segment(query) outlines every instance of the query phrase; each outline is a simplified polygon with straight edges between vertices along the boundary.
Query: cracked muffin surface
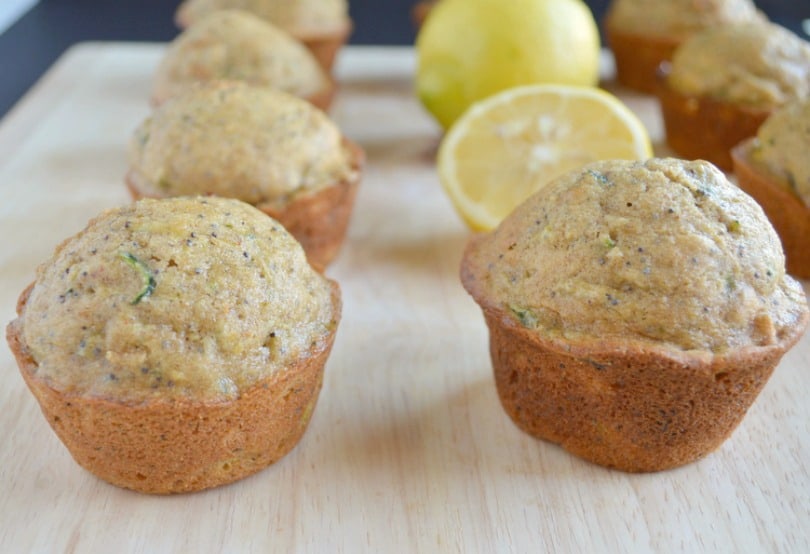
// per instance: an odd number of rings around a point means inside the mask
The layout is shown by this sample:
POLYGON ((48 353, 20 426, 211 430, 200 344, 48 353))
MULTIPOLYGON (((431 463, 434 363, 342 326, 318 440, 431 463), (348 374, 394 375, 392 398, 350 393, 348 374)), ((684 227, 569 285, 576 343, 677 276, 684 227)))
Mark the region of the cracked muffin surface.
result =
POLYGON ((218 79, 244 81, 285 91, 300 97, 309 97, 322 92, 332 86, 324 71, 307 48, 276 26, 242 10, 219 10, 204 17, 180 34, 169 46, 156 71, 153 96, 158 103, 182 91, 193 83, 218 79))
POLYGON ((236 398, 253 384, 296 363, 325 342, 334 331, 339 316, 332 301, 330 282, 310 267, 299 244, 277 222, 240 201, 215 198, 180 198, 163 200, 145 200, 101 214, 85 230, 60 245, 51 260, 42 265, 19 320, 25 345, 36 366, 34 377, 65 393, 133 401, 161 398, 193 398, 197 400, 222 400, 236 398))
POLYGON ((611 4, 607 17, 610 25, 616 30, 683 39, 700 30, 717 25, 738 23, 764 19, 751 0, 703 0, 699 2, 692 0, 615 0, 611 4))
POLYGON ((776 177, 779 183, 801 199, 806 206, 810 209, 810 156, 807 151, 810 146, 810 97, 802 101, 796 101, 774 112, 761 126, 752 145, 751 156, 753 162, 764 168, 772 175, 776 177))
POLYGON ((304 34, 345 27, 348 23, 348 0, 185 0, 178 9, 178 19, 187 25, 215 11, 223 9, 243 9, 269 21, 295 35, 304 34))
POLYGON ((685 95, 700 97, 709 97, 719 101, 770 111, 791 101, 810 97, 810 42, 804 40, 787 29, 773 23, 748 23, 712 28, 692 36, 675 51, 667 83, 675 90, 685 95))
POLYGON ((519 206, 496 230, 480 239, 465 255, 468 274, 465 284, 479 303, 498 307, 541 335, 579 344, 614 338, 676 350, 702 351, 719 354, 738 348, 779 343, 784 330, 796 325, 807 309, 802 286, 785 274, 785 261, 779 239, 758 205, 733 185, 710 163, 654 158, 645 162, 608 161, 596 163, 560 178, 519 206))
POLYGON ((299 196, 357 178, 358 171, 351 151, 338 128, 324 113, 303 100, 283 92, 236 82, 213 81, 196 85, 162 105, 136 129, 130 141, 129 155, 133 187, 143 196, 156 197, 207 194, 236 198, 258 207, 283 207, 299 196))

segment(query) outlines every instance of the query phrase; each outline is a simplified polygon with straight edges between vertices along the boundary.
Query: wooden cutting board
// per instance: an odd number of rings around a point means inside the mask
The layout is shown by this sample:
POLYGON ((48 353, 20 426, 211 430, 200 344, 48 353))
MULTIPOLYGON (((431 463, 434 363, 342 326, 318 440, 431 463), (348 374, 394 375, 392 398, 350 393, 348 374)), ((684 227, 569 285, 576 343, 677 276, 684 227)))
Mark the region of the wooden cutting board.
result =
MULTIPOLYGON (((441 134, 412 95, 413 50, 406 48, 352 47, 339 60, 340 93, 331 114, 344 132, 367 150, 368 162, 345 249, 328 273, 343 286, 344 313, 318 405, 308 432, 290 455, 261 473, 229 486, 185 496, 153 497, 122 490, 101 482, 75 464, 42 417, 7 348, 0 347, 0 537, 1 552, 478 552, 629 552, 809 552, 810 541, 810 336, 788 353, 740 427, 716 453, 686 467, 656 474, 630 475, 592 465, 518 431, 502 410, 496 395, 487 350, 487 333, 479 310, 458 283, 458 263, 468 234, 440 188, 432 158, 441 134)), ((15 299, 59 241, 79 231, 98 211, 129 201, 122 179, 126 169, 126 145, 131 131, 149 112, 147 100, 151 76, 164 47, 154 44, 90 43, 72 48, 0 125, 0 309, 3 324, 13 318, 15 299)), ((608 82, 604 85, 618 94, 642 117, 658 144, 663 134, 656 104, 650 97, 625 93, 608 82)))

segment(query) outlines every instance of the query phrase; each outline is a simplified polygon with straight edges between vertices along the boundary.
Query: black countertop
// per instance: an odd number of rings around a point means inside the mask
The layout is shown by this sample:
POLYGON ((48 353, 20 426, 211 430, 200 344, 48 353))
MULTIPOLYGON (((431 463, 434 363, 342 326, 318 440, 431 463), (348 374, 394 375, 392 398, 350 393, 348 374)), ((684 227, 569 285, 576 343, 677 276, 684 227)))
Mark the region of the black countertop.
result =
MULTIPOLYGON (((179 32, 173 22, 173 14, 180 0, 142 0, 138 2, 115 0, 42 0, 0 36, 0 118, 10 109, 67 48, 76 43, 89 40, 104 41, 169 41, 179 32)), ((410 17, 411 7, 416 0, 350 0, 351 12, 356 27, 351 38, 351 44, 376 44, 385 45, 412 44, 415 37, 415 30, 410 17)), ((810 18, 810 0, 756 0, 756 4, 773 20, 790 28, 797 33, 802 33, 802 20, 810 18)), ((600 21, 609 0, 588 0, 596 18, 600 21)))

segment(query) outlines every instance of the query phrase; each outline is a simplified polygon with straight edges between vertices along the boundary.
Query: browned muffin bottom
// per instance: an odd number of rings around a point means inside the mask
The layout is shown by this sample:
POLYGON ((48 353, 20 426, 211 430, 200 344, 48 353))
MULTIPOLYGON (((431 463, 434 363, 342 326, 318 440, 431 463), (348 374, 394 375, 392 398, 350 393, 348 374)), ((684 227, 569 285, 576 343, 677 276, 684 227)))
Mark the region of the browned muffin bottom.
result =
POLYGON ((638 91, 650 94, 654 93, 656 89, 658 69, 662 62, 669 61, 681 40, 676 38, 647 36, 642 34, 623 31, 606 23, 605 28, 606 36, 615 60, 616 78, 619 84, 638 91))
POLYGON ((353 30, 353 24, 349 22, 342 28, 328 33, 318 34, 299 34, 296 36, 310 51, 326 72, 330 74, 334 73, 334 66, 341 48, 347 43, 353 30))
POLYGON ((663 65, 659 70, 660 80, 657 86, 656 93, 659 100, 666 133, 666 142, 673 150, 686 159, 701 159, 709 161, 726 171, 731 171, 733 167, 731 149, 742 141, 755 135, 759 127, 772 112, 772 110, 744 106, 716 100, 710 97, 685 95, 670 87, 666 82, 667 65, 663 65))
POLYGON ((780 337, 780 344, 769 348, 753 349, 709 361, 677 356, 607 340, 589 349, 577 349, 558 342, 544 340, 517 324, 509 314, 494 308, 484 308, 484 314, 490 333, 490 352, 498 394, 505 411, 522 430, 536 437, 558 444, 570 453, 597 464, 629 472, 653 472, 681 466, 701 458, 718 448, 739 424, 769 378, 784 352, 801 337, 807 318, 790 334, 780 337))
POLYGON ((345 179, 334 185, 311 194, 299 196, 281 210, 272 206, 258 206, 258 208, 281 223, 302 245, 309 261, 313 266, 321 270, 330 264, 338 254, 345 240, 359 185, 362 166, 364 162, 364 151, 346 139, 347 148, 352 152, 353 179, 345 179))

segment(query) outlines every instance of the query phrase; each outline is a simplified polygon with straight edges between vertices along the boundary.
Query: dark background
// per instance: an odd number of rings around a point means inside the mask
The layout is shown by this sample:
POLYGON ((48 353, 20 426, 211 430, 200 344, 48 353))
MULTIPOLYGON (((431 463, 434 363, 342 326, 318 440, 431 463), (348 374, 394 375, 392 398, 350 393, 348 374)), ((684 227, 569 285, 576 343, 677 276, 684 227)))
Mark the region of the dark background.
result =
MULTIPOLYGON (((0 117, 2 117, 55 60, 73 43, 90 40, 133 41, 169 41, 178 33, 173 23, 173 15, 179 0, 43 0, 0 36, 0 117)), ((416 0, 349 0, 351 13, 356 26, 350 43, 388 45, 411 44, 416 36, 410 15, 411 7, 416 0)), ((801 33, 801 20, 810 18, 810 0, 755 0, 756 4, 773 20, 801 33)), ((609 0, 589 0, 589 4, 599 22, 609 0)))

